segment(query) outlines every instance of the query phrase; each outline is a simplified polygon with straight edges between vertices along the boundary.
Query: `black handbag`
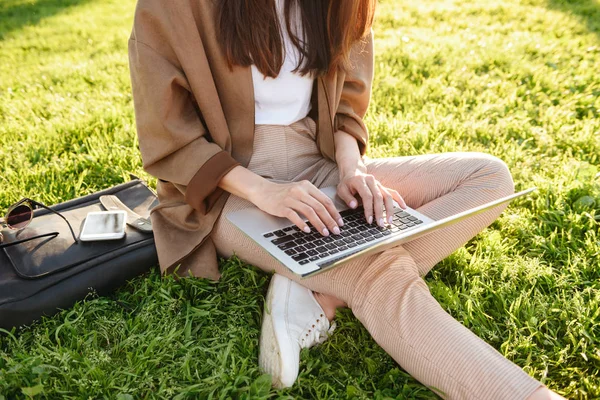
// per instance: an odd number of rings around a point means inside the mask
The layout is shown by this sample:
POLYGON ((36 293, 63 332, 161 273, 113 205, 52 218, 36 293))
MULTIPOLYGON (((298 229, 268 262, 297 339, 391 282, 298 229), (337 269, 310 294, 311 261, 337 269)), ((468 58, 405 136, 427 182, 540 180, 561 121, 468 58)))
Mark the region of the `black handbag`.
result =
MULTIPOLYGON (((0 328, 8 329, 30 323, 44 315, 51 315, 70 306, 93 292, 104 295, 115 289, 130 279, 147 271, 158 263, 152 232, 143 232, 127 225, 124 239, 75 243, 66 222, 57 215, 45 209, 35 209, 30 225, 20 231, 3 231, 6 242, 27 238, 49 232, 59 232, 58 236, 35 239, 0 249, 0 328)), ((151 209, 158 204, 157 195, 141 180, 137 178, 108 189, 58 204, 49 206, 67 219, 78 237, 88 212, 105 210, 98 199, 103 195, 115 195, 128 207, 140 216, 148 218, 151 209)))

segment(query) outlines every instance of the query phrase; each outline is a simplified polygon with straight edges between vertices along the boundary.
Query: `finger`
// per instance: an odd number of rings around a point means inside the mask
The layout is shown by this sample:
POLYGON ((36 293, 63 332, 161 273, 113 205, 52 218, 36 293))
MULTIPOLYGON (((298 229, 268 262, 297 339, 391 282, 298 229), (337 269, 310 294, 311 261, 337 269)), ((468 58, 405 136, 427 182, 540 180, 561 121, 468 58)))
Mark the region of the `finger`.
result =
POLYGON ((357 199, 354 196, 346 184, 343 183, 339 185, 338 186, 337 194, 349 207, 353 209, 357 207, 358 203, 357 199))
POLYGON ((299 212, 305 216, 316 230, 325 236, 329 236, 329 232, 325 224, 321 220, 311 205, 299 200, 294 200, 291 205, 291 206, 295 211, 299 212))
POLYGON ((359 179, 358 183, 354 183, 352 187, 357 190, 362 200, 364 211, 365 219, 370 225, 373 221, 373 198, 372 193, 363 177, 359 179))
POLYGON ((385 222, 383 218, 384 201, 383 196, 379 187, 378 183, 375 178, 371 175, 366 177, 365 179, 372 193, 373 197, 373 204, 374 214, 375 220, 379 226, 385 226, 385 222))
MULTIPOLYGON (((309 193, 325 207, 329 215, 334 221, 335 227, 339 226, 343 226, 343 221, 341 216, 339 212, 336 208, 332 200, 326 195, 322 191, 315 187, 316 188, 309 193)), ((329 225, 330 229, 334 229, 334 226, 329 225)))
POLYGON ((396 190, 392 189, 388 189, 394 199, 398 204, 401 208, 405 209, 408 207, 407 206, 402 196, 396 190))
POLYGON ((292 208, 288 208, 284 213, 284 216, 288 219, 299 228, 306 233, 310 233, 310 228, 306 223, 292 208))
POLYGON ((385 212, 387 219, 387 224, 391 225, 393 221, 394 207, 393 198, 389 190, 382 185, 380 184, 378 185, 383 196, 385 208, 385 212))
MULTIPOLYGON (((315 211, 319 218, 324 224, 324 229, 320 228, 320 233, 325 236, 328 236, 331 231, 336 235, 340 233, 339 229, 338 224, 331 215, 329 211, 326 206, 314 197, 310 196, 306 198, 301 199, 315 211)), ((324 195, 327 200, 330 198, 324 195)))

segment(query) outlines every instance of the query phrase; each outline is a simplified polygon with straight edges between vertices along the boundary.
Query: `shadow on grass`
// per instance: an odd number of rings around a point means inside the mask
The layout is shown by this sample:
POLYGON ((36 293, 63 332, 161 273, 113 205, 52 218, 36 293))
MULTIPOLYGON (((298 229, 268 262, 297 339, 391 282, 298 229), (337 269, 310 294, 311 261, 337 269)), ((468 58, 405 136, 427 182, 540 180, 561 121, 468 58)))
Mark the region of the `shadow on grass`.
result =
POLYGON ((600 37, 600 2, 597 0, 547 0, 549 7, 575 16, 585 24, 590 32, 593 32, 600 37))
POLYGON ((30 25, 36 25, 42 20, 57 14, 71 7, 87 3, 91 0, 0 0, 0 41, 4 40, 9 33, 30 25))

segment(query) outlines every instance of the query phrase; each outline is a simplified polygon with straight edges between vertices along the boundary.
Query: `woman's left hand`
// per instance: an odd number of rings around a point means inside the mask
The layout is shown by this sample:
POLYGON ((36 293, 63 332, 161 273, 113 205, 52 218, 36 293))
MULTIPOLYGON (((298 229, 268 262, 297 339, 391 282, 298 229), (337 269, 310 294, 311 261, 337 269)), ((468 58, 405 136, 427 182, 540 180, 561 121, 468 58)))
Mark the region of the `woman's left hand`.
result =
POLYGON ((356 208, 358 204, 357 198, 354 196, 358 194, 362 200, 366 220, 370 225, 373 221, 373 215, 379 226, 384 226, 385 224, 383 213, 385 208, 388 219, 387 223, 391 224, 391 220, 393 213, 393 199, 397 202, 401 208, 406 208, 406 204, 400 195, 396 190, 383 186, 374 176, 366 172, 366 168, 363 166, 348 172, 340 172, 340 181, 337 187, 337 194, 350 208, 356 208))

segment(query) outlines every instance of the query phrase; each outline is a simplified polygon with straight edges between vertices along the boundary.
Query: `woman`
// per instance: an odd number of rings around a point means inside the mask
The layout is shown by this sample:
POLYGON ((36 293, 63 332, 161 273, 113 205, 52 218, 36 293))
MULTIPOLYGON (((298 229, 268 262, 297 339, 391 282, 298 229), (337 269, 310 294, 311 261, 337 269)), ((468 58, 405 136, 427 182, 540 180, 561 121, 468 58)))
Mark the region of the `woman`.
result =
POLYGON ((373 73, 373 43, 370 31, 375 5, 373 0, 338 1, 256 0, 184 0, 168 3, 157 0, 139 0, 129 48, 133 92, 140 148, 145 170, 158 178, 157 189, 160 205, 153 210, 152 217, 161 271, 218 280, 217 253, 225 257, 237 254, 240 258, 267 271, 274 271, 265 308, 259 358, 261 368, 272 375, 275 386, 291 386, 297 377, 300 349, 326 339, 336 307, 349 306, 379 344, 407 371, 445 398, 560 398, 502 356, 443 311, 430 294, 421 277, 440 261, 493 221, 501 211, 501 207, 432 234, 298 282, 293 275, 226 221, 227 213, 254 205, 273 215, 287 218, 303 230, 309 229, 302 215, 324 236, 336 235, 344 220, 318 188, 336 184, 338 195, 352 208, 362 201, 367 222, 383 225, 385 210, 391 210, 393 199, 437 220, 513 192, 513 181, 505 164, 493 156, 477 153, 457 153, 382 159, 367 159, 368 132, 362 120, 369 103, 373 73))

